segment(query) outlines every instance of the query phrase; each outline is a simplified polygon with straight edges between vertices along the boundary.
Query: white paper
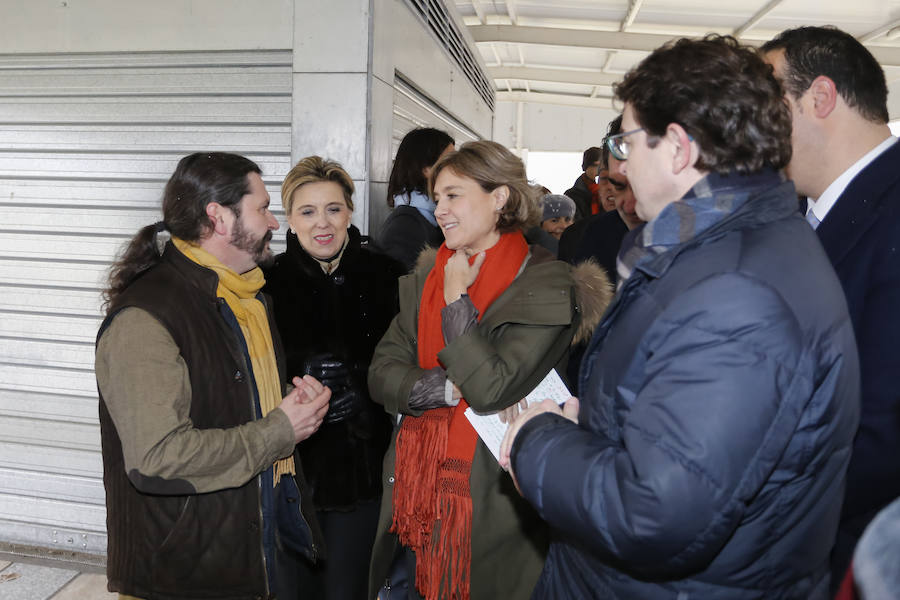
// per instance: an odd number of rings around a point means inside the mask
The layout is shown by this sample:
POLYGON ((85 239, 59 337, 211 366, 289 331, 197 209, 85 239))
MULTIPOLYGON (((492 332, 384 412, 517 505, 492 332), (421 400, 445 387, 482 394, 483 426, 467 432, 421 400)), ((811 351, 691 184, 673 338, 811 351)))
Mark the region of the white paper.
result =
MULTIPOLYGON (((478 414, 470 407, 465 411, 465 415, 482 440, 499 462, 500 445, 508 427, 508 425, 500 421, 498 413, 484 414, 478 414)), ((553 400, 558 404, 563 404, 572 396, 556 370, 552 369, 533 391, 527 395, 525 399, 529 406, 534 403, 539 403, 548 398, 553 400)))

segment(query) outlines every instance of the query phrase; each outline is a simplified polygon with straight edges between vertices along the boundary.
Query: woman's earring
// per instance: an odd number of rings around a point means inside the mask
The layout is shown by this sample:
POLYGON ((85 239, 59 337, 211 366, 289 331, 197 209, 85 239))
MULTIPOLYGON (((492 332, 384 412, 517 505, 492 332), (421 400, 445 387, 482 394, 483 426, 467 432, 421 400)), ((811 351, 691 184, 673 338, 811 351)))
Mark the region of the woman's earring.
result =
POLYGON ((292 227, 289 227, 289 233, 294 234, 295 232, 292 227))

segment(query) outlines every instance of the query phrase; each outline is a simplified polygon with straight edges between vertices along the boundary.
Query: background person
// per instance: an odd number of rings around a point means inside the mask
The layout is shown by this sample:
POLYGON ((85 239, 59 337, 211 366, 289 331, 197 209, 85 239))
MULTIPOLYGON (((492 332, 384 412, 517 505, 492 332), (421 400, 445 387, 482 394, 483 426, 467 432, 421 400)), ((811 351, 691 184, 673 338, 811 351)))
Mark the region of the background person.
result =
MULTIPOLYGON (((548 536, 545 526, 514 489, 511 482, 462 414, 468 405, 480 412, 497 412, 515 405, 555 366, 561 373, 575 330, 590 331, 605 306, 591 307, 575 301, 576 284, 571 268, 539 247, 529 247, 520 231, 538 219, 536 190, 528 184, 523 163, 504 147, 493 142, 469 142, 437 164, 432 177, 437 219, 447 239, 435 255, 422 257, 415 272, 400 279, 400 313, 376 349, 369 372, 370 392, 389 414, 403 416, 385 460, 384 478, 385 492, 371 570, 370 598, 392 576, 392 567, 408 565, 411 598, 418 593, 429 598, 528 598, 543 563, 548 536)), ((609 286, 597 269, 584 273, 593 289, 603 293, 609 286)))
POLYGON ((428 180, 434 164, 444 155, 453 151, 455 142, 451 136, 445 132, 434 128, 420 128, 409 131, 399 145, 389 179, 387 204, 393 209, 384 222, 377 244, 387 254, 404 265, 408 271, 412 269, 419 254, 426 247, 438 247, 443 241, 443 236, 434 216, 434 203, 428 195, 428 180))
POLYGON ((880 511, 867 527, 855 548, 852 564, 852 570, 848 572, 847 577, 835 600, 873 600, 895 597, 900 586, 900 499, 896 499, 880 511))
POLYGON ((828 556, 837 528, 851 447, 858 420, 859 374, 852 327, 839 283, 815 235, 796 213, 796 190, 780 171, 790 159, 790 115, 779 84, 754 50, 729 37, 710 36, 702 40, 680 40, 653 51, 614 90, 624 107, 622 133, 613 139, 637 199, 636 212, 648 223, 628 238, 619 255, 618 294, 589 344, 580 372, 581 401, 563 411, 549 401, 526 410, 508 430, 500 460, 514 472, 522 491, 557 533, 534 598, 730 598, 828 598, 828 556))
POLYGON ((597 147, 592 147, 585 150, 583 154, 582 167, 583 172, 576 180, 572 187, 565 191, 565 195, 571 198, 576 205, 575 221, 579 221, 601 211, 600 206, 599 187, 597 179, 601 163, 601 149, 597 147))
POLYGON ((604 152, 601 157, 601 166, 598 175, 597 181, 599 188, 598 193, 602 212, 610 212, 616 209, 615 195, 616 188, 610 181, 609 177, 608 158, 608 152, 604 152))
MULTIPOLYGON (((636 199, 622 168, 623 161, 613 155, 607 142, 611 136, 621 133, 622 116, 620 115, 609 123, 603 146, 603 161, 609 165, 605 183, 611 192, 615 210, 598 214, 577 223, 565 230, 559 242, 559 258, 573 265, 591 261, 600 266, 614 285, 618 282, 616 260, 627 234, 644 223, 635 213, 636 199)), ((566 379, 570 382, 570 389, 578 394, 578 372, 587 341, 573 345, 567 369, 566 379)))
POLYGON ((286 252, 276 257, 274 267, 267 272, 265 291, 273 297, 275 319, 284 342, 288 372, 311 373, 332 390, 330 405, 319 430, 298 447, 304 473, 310 485, 327 552, 325 560, 303 566, 301 580, 292 598, 353 599, 364 598, 381 493, 381 463, 390 438, 391 424, 383 409, 370 400, 366 383, 367 371, 375 346, 397 311, 397 280, 404 267, 392 259, 362 247, 360 232, 351 224, 354 184, 340 164, 312 155, 299 161, 288 173, 281 187, 282 201, 289 225, 286 252))
POLYGON ((541 203, 542 211, 543 212, 540 227, 548 233, 558 240, 566 229, 572 224, 575 211, 575 204, 570 198, 564 195, 555 194, 543 195, 541 203))
POLYGON ((575 208, 574 202, 568 196, 545 193, 541 198, 539 206, 542 215, 540 224, 527 230, 524 234, 529 244, 538 244, 551 252, 555 257, 558 253, 559 239, 565 229, 572 225, 575 208))
POLYGON ((606 140, 622 132, 621 125, 622 120, 621 115, 610 123, 607 135, 604 139, 604 149, 609 167, 607 180, 613 191, 615 210, 595 215, 585 221, 578 231, 564 234, 564 238, 560 242, 560 258, 575 265, 592 258, 605 270, 614 284, 618 279, 615 266, 618 253, 626 234, 645 222, 635 212, 636 202, 634 194, 622 167, 624 161, 610 153, 606 140))
POLYGON ((609 187, 614 210, 597 214, 575 224, 564 232, 559 245, 559 258, 571 264, 577 264, 589 259, 595 260, 607 273, 613 284, 619 279, 615 268, 618 252, 627 233, 641 224, 643 220, 635 214, 635 197, 621 166, 623 161, 610 154, 606 141, 610 136, 621 133, 621 115, 609 123, 604 143, 602 160, 609 166, 603 187, 609 187))

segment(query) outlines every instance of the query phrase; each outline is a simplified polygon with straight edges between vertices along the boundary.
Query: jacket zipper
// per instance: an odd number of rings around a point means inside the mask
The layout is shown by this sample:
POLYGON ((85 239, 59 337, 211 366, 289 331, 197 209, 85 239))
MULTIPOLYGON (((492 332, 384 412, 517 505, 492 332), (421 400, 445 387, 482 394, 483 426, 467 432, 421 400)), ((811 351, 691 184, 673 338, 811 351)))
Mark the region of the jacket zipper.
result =
POLYGON ((318 558, 318 551, 315 540, 313 531, 303 513, 302 506, 303 497, 298 485, 297 485, 299 498, 297 505, 297 510, 301 520, 309 532, 310 538, 310 545, 311 559, 313 563, 316 563, 318 558))
MULTIPOLYGON (((313 531, 303 513, 302 508, 302 493, 299 486, 295 481, 294 483, 297 487, 299 499, 297 505, 298 514, 301 520, 309 532, 310 538, 310 548, 311 554, 310 558, 314 563, 317 562, 318 552, 314 537, 313 531)), ((259 295, 258 298, 265 308, 267 316, 269 315, 269 308, 264 296, 259 295)), ((299 460, 294 455, 295 463, 299 460)), ((274 324, 270 322, 270 326, 271 328, 274 324)), ((265 555, 262 556, 265 562, 265 555)), ((253 410, 255 415, 255 406, 253 410)))
MULTIPOLYGON (((256 477, 257 487, 257 500, 259 531, 259 545, 261 553, 262 564, 264 569, 263 577, 266 597, 270 596, 270 590, 268 578, 268 567, 265 553, 264 540, 264 522, 262 508, 262 498, 261 485, 263 485, 262 479, 265 472, 264 471, 256 477)), ((242 352, 237 352, 235 357, 239 359, 239 365, 244 367, 244 371, 249 377, 249 371, 246 361, 242 352)), ((256 421, 256 407, 251 390, 249 400, 251 419, 256 421)), ((221 311, 225 301, 223 298, 217 298, 218 310, 221 311)), ((232 336, 236 335, 232 328, 226 324, 226 327, 232 336)))

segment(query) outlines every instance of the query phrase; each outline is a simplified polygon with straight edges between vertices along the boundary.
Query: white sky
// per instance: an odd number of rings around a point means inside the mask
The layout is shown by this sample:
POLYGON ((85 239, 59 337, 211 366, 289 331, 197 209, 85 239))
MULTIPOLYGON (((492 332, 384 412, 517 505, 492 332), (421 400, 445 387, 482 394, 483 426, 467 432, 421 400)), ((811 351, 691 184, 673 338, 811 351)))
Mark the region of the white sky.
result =
POLYGON ((527 153, 526 164, 527 177, 533 183, 545 186, 555 194, 562 194, 571 187, 582 172, 581 166, 582 152, 532 152, 527 153))

